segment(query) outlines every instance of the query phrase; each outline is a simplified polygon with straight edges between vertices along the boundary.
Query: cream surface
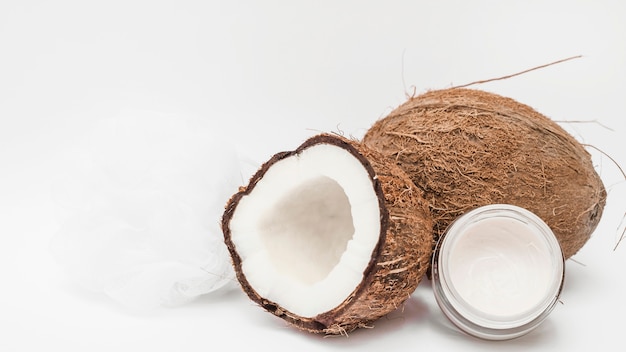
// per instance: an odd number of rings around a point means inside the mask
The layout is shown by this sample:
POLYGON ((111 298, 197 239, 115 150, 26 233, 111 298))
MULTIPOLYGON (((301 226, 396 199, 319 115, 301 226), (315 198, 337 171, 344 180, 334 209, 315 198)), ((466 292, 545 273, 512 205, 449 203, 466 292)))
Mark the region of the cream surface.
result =
POLYGON ((521 222, 510 218, 492 218, 479 221, 468 226, 464 233, 460 234, 450 246, 448 271, 451 283, 461 298, 478 311, 499 318, 513 318, 541 305, 552 286, 552 263, 550 250, 541 235, 521 222))

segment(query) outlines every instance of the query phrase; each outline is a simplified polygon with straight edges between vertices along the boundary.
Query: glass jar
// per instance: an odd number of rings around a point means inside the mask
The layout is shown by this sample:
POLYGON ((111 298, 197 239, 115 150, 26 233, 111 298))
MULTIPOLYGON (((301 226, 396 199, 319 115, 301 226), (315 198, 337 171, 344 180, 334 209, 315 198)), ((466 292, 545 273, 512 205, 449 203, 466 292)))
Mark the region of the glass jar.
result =
POLYGON ((535 214, 523 208, 506 204, 495 204, 477 208, 463 215, 454 221, 438 241, 432 261, 432 282, 436 301, 449 320, 464 332, 479 338, 493 340, 511 339, 524 335, 538 326, 554 308, 562 288, 564 276, 564 259, 559 243, 551 229, 535 214))

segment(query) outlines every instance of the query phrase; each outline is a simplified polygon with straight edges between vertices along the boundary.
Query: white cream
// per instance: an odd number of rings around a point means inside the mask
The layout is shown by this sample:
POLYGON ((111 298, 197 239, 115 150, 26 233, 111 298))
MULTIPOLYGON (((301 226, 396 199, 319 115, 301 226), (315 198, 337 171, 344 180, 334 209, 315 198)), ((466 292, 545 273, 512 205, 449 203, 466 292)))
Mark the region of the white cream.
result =
POLYGON ((552 261, 550 252, 541 236, 520 221, 509 218, 491 218, 469 225, 458 237, 455 242, 450 244, 448 268, 451 283, 462 299, 478 311, 497 317, 513 317, 527 312, 543 301, 551 286, 552 277, 551 273, 552 261))

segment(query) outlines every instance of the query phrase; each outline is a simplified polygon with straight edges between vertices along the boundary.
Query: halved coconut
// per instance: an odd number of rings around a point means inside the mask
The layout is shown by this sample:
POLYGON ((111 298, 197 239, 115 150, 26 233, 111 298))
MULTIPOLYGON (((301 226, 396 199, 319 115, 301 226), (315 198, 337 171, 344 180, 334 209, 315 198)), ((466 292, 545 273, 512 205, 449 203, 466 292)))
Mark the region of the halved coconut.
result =
POLYGON ((384 157, 354 141, 334 135, 322 134, 311 138, 294 151, 275 154, 252 178, 247 187, 243 187, 228 202, 222 221, 222 228, 238 279, 243 289, 250 298, 268 311, 301 329, 316 333, 341 334, 369 324, 400 306, 415 289, 427 270, 432 249, 432 221, 422 194, 402 170, 384 157))

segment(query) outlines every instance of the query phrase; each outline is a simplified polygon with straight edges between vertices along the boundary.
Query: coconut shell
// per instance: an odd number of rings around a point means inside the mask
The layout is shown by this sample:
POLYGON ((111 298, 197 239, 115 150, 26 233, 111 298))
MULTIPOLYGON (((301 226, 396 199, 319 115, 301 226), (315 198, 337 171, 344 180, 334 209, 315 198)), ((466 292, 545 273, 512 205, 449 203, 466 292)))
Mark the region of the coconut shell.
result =
POLYGON ((299 329, 314 333, 333 334, 344 334, 360 327, 368 327, 376 320, 401 306, 416 288, 429 268, 433 237, 432 230, 433 222, 422 193, 403 170, 381 154, 363 146, 358 142, 335 135, 321 134, 311 138, 294 151, 278 153, 265 163, 251 179, 247 187, 242 187, 228 202, 222 221, 222 227, 226 244, 229 250, 239 283, 250 299, 271 313, 283 319, 299 329), (277 161, 300 153, 305 149, 321 143, 338 146, 348 151, 358 159, 367 171, 379 200, 381 230, 378 242, 372 254, 368 266, 364 269, 362 281, 342 303, 333 309, 313 317, 303 317, 282 308, 277 302, 273 302, 261 296, 251 287, 242 271, 242 263, 235 244, 231 241, 229 223, 241 198, 254 192, 255 185, 277 161))
POLYGON ((565 258, 571 257, 586 243, 600 220, 606 202, 606 191, 601 179, 594 169, 590 155, 582 145, 555 122, 528 106, 511 99, 479 90, 454 88, 427 92, 409 100, 375 123, 365 134, 362 143, 396 161, 410 176, 415 184, 424 191, 435 221, 435 241, 439 238, 453 220, 473 208, 494 203, 507 203, 525 208, 537 214, 549 225, 560 242, 565 258))

